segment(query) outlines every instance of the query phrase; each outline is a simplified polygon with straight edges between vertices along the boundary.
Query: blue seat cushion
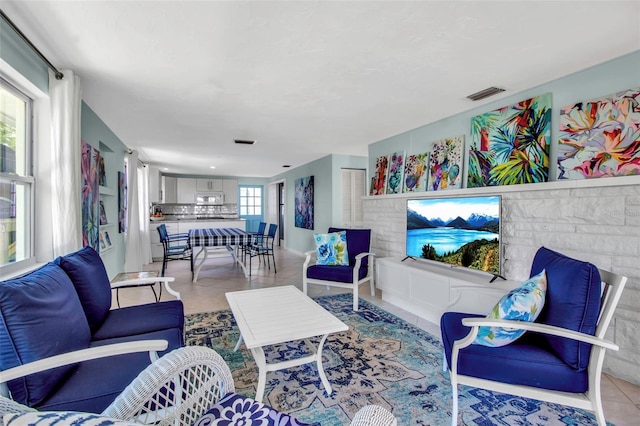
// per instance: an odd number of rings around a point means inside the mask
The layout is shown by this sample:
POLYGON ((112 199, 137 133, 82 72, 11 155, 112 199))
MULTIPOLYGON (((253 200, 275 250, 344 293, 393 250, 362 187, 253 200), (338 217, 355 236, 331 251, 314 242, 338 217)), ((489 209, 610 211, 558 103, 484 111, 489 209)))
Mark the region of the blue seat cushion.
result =
MULTIPOLYGON (((344 231, 346 231, 346 237, 349 259, 349 265, 355 265, 355 257, 361 253, 366 253, 370 251, 371 229, 354 229, 330 227, 328 230, 329 233, 344 231)), ((361 262, 361 266, 366 267, 368 264, 368 257, 364 257, 361 262)))
MULTIPOLYGON (((6 281, 0 282, 0 371, 6 369, 56 355, 89 347, 91 337, 88 323, 72 282, 61 268, 52 262, 24 276, 6 281)), ((75 369, 74 364, 46 371, 10 381, 8 385, 14 400, 29 406, 37 405, 75 369)))
MULTIPOLYGON (((566 364, 555 352, 550 346, 542 334, 527 332, 522 338, 508 345, 500 347, 490 347, 473 344, 459 351, 458 362, 458 374, 517 385, 523 385, 560 391, 581 393, 588 390, 588 375, 586 371, 577 371, 566 364)), ((483 318, 485 316, 454 312, 446 312, 441 318, 441 328, 443 344, 448 365, 451 366, 451 359, 453 343, 463 338, 470 332, 471 328, 462 324, 462 318, 483 318)))
MULTIPOLYGON (((536 322, 564 328, 588 334, 595 334, 601 303, 600 298, 602 285, 600 275, 596 266, 590 263, 574 259, 541 246, 537 252, 532 263, 531 276, 537 275, 545 268, 547 276, 547 289, 545 306, 536 322)), ((573 368, 583 370, 588 367, 591 345, 573 340, 549 335, 543 336, 560 358, 573 368)))
POLYGON ((102 323, 111 307, 112 299, 112 293, 109 279, 103 263, 98 253, 92 248, 87 246, 77 251, 58 258, 55 261, 67 274, 75 287, 92 332, 96 330, 102 323))
POLYGON ((179 329, 181 333, 184 328, 184 312, 183 303, 179 300, 168 301, 131 306, 117 309, 109 311, 101 327, 95 331, 92 337, 92 341, 121 337, 131 336, 156 331, 173 328, 179 329))
POLYGON ((291 415, 277 411, 271 407, 255 400, 235 393, 228 393, 222 397, 219 401, 196 422, 194 426, 235 425, 288 426, 307 426, 310 424, 301 422, 291 415))
MULTIPOLYGON (((101 413, 151 362, 148 352, 141 352, 87 361, 80 363, 66 381, 47 399, 34 407, 41 411, 56 411, 60 410, 69 411, 77 411, 93 413, 101 413)), ((133 336, 105 340, 91 343, 92 347, 137 340, 165 339, 169 342, 168 349, 158 355, 166 353, 183 346, 181 330, 175 329, 170 329, 133 336)))
MULTIPOLYGON (((353 283, 353 266, 324 265, 314 265, 307 268, 307 278, 347 283, 353 283)), ((358 275, 360 280, 367 275, 367 267, 361 267, 358 275)))

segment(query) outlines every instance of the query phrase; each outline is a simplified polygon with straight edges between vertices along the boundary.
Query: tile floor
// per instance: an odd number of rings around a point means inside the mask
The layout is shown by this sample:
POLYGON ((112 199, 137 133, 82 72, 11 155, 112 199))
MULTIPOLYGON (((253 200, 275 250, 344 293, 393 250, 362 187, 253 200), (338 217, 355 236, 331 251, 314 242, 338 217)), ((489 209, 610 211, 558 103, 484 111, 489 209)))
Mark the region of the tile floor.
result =
MULTIPOLYGON (((297 254, 282 249, 276 251, 277 273, 263 265, 258 265, 254 261, 251 279, 245 278, 240 268, 232 263, 230 258, 209 259, 203 267, 197 283, 192 283, 188 261, 173 261, 168 264, 166 275, 176 277, 171 287, 180 292, 187 314, 217 310, 228 309, 228 305, 224 295, 226 292, 283 285, 294 285, 301 289, 301 271, 304 258, 297 254)), ((604 375, 602 381, 602 394, 604 409, 607 420, 617 426, 640 425, 640 388, 619 378, 604 375)), ((369 293, 368 284, 361 286, 361 297, 375 304, 434 335, 439 336, 438 326, 382 300, 379 290, 374 298, 369 293)), ((121 289, 120 294, 121 306, 153 302, 153 294, 149 288, 121 289)), ((328 290, 321 286, 310 286, 310 296, 317 296, 346 291, 335 288, 328 290)), ((161 263, 157 262, 144 268, 148 270, 161 270, 161 263)), ((161 299, 166 300, 173 298, 164 291, 161 299)))

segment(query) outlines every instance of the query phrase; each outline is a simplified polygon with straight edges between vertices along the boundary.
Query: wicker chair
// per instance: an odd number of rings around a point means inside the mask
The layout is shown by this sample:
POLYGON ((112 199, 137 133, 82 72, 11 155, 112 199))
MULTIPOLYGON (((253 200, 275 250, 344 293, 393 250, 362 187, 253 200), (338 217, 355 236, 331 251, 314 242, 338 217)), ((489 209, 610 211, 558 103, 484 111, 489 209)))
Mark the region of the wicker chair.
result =
MULTIPOLYGON (((138 424, 153 424, 158 426, 192 425, 199 419, 224 395, 235 390, 231 372, 222 357, 212 349, 196 346, 187 346, 172 351, 150 365, 103 411, 102 416, 138 424)), ((397 424, 394 416, 381 406, 365 406, 356 414, 351 424, 353 426, 393 426, 397 424)), ((0 396, 0 426, 2 426, 2 416, 6 413, 22 413, 36 411, 0 396)))

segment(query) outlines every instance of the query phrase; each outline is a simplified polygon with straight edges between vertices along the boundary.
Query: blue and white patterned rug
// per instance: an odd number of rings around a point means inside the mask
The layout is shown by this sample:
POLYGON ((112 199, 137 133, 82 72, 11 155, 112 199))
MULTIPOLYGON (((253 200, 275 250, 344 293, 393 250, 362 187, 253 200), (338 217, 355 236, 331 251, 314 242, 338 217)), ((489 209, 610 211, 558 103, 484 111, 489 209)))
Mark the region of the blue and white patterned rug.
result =
MULTIPOLYGON (((360 300, 360 312, 352 311, 352 294, 320 297, 317 301, 349 326, 349 331, 329 336, 323 350, 323 366, 333 389, 332 396, 326 396, 318 375, 316 365, 311 364, 280 371, 267 373, 267 383, 264 402, 276 409, 292 414, 302 421, 326 426, 347 425, 358 409, 368 404, 378 404, 392 411, 400 425, 425 425, 440 426, 451 424, 451 389, 448 372, 442 372, 442 346, 439 339, 393 315, 365 301, 360 300)), ((596 425, 595 417, 591 413, 563 406, 472 388, 462 387, 460 394, 460 412, 458 425, 596 425)), ((258 371, 250 352, 242 346, 236 353, 232 351, 240 335, 230 310, 188 315, 186 319, 186 344, 212 347, 225 359, 233 374, 237 392, 251 397, 255 395, 258 371)), ((286 360, 304 352, 304 342, 294 342, 265 350, 268 360, 272 362, 286 360)))

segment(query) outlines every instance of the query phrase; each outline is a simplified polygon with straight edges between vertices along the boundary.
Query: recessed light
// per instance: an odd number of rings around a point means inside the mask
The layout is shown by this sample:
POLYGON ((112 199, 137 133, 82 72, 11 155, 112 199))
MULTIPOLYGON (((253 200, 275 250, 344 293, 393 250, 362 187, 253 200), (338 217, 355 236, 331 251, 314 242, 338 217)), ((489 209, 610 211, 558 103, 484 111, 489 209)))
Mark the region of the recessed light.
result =
POLYGON ((256 140, 250 140, 234 139, 234 142, 237 144, 241 144, 252 145, 256 143, 256 140))
POLYGON ((166 167, 163 168, 164 171, 168 171, 170 169, 166 167))
POLYGON ((215 169, 217 167, 213 166, 210 166, 211 169, 215 169))

